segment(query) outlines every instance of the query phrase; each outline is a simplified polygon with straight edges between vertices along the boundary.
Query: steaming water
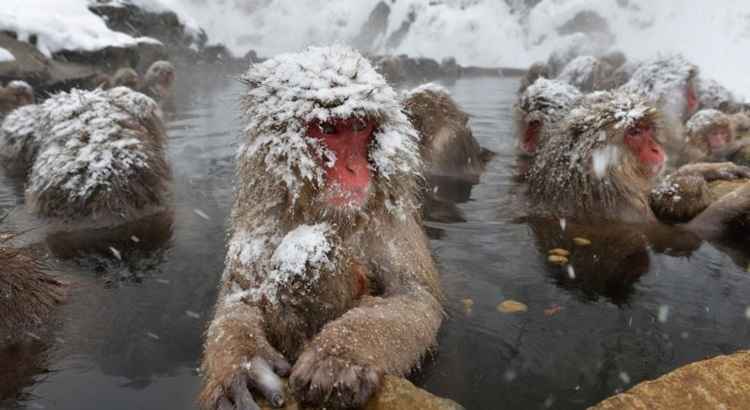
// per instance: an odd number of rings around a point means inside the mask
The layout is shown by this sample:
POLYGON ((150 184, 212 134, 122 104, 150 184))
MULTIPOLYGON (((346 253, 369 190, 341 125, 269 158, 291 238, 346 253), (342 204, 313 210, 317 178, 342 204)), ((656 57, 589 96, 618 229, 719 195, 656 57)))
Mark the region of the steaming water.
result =
MULTIPOLYGON (((550 267, 546 261, 549 246, 525 223, 516 221, 523 213, 519 184, 512 179, 516 171, 510 109, 517 83, 509 79, 466 79, 447 86, 472 117, 471 125, 481 144, 499 153, 478 185, 473 188, 470 201, 459 205, 468 222, 451 224, 429 223, 433 248, 443 274, 448 317, 440 332, 438 352, 413 377, 417 384, 438 395, 449 397, 472 409, 512 408, 517 409, 581 409, 644 380, 652 379, 689 362, 749 347, 750 322, 745 315, 750 295, 746 256, 721 252, 717 246, 705 244, 688 256, 668 256, 648 248, 619 261, 616 248, 598 255, 601 260, 615 259, 622 276, 575 266, 574 281, 567 270, 550 267), (528 311, 514 314, 500 313, 495 306, 509 298, 526 304, 528 311), (464 299, 472 299, 471 313, 466 311, 464 299)), ((195 371, 199 361, 203 331, 209 318, 223 264, 225 221, 231 201, 232 164, 238 125, 234 102, 241 91, 238 83, 226 79, 199 81, 195 75, 169 122, 169 155, 174 171, 174 230, 156 251, 135 253, 121 247, 123 261, 103 256, 64 260, 52 258, 53 265, 75 283, 70 303, 61 310, 61 323, 42 354, 33 355, 36 366, 23 370, 0 365, 0 408, 83 410, 95 409, 128 410, 191 409, 201 381, 195 371)), ((0 183, 0 208, 10 208, 23 201, 17 190, 3 179, 0 183)), ((558 221, 547 224, 559 230, 558 221)))

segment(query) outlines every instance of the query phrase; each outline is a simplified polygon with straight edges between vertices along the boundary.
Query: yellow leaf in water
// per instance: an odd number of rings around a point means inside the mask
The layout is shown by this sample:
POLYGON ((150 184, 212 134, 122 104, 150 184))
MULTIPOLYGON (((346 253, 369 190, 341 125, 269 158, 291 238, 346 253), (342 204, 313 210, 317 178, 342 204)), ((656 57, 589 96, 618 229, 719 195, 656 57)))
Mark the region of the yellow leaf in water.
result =
POLYGON ((564 265, 568 263, 568 258, 564 256, 556 255, 549 255, 548 257, 548 261, 553 264, 562 265, 564 265))
POLYGON ((579 246, 587 246, 591 245, 591 241, 589 239, 581 237, 577 237, 573 239, 574 243, 579 246))
POLYGON ((511 300, 507 300, 497 305, 497 310, 503 313, 515 313, 526 312, 528 309, 527 305, 517 301, 511 300))
POLYGON ((566 257, 570 255, 570 252, 567 250, 560 248, 556 248, 548 251, 548 254, 552 255, 556 255, 566 257))

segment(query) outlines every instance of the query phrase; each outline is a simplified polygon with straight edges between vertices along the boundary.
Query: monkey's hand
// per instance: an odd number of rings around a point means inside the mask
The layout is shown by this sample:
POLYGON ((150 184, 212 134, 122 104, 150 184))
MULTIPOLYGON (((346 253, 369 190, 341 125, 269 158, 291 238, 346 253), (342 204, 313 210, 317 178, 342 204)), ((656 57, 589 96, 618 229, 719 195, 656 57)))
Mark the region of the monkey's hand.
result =
POLYGON ((243 312, 235 312, 217 317, 209 328, 203 362, 204 385, 200 400, 205 410, 255 410, 259 408, 252 394, 251 389, 260 393, 273 407, 280 407, 284 405, 283 385, 280 377, 288 375, 291 367, 284 357, 268 343, 259 324, 255 309, 248 309, 243 312))
POLYGON ((418 288, 402 294, 388 297, 364 297, 359 307, 353 308, 338 319, 327 324, 305 349, 292 370, 290 385, 297 399, 304 403, 337 408, 361 407, 381 385, 384 374, 402 375, 411 370, 434 343, 436 334, 442 319, 442 312, 436 299, 424 289, 418 288))
POLYGON ((718 180, 729 180, 745 178, 750 178, 750 167, 740 166, 730 162, 722 162, 720 163, 697 163, 685 165, 677 170, 673 175, 676 176, 683 176, 694 175, 703 177, 706 182, 718 180))

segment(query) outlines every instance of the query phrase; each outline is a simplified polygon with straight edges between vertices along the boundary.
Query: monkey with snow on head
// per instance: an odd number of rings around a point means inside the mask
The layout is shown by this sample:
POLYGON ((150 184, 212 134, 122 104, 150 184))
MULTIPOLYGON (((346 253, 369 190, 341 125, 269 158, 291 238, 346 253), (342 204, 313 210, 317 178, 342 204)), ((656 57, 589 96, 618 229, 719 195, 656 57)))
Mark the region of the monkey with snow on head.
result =
POLYGON ((611 76, 615 69, 609 64, 603 60, 592 56, 581 56, 572 60, 565 66, 556 79, 574 86, 582 92, 587 93, 597 91, 605 90, 610 86, 609 81, 611 76))
MULTIPOLYGON (((663 130, 659 111, 641 97, 621 92, 607 92, 585 100, 564 119, 560 129, 539 152, 529 176, 530 196, 540 212, 587 223, 616 222, 650 225, 660 222, 651 208, 649 196, 658 176, 664 168, 666 155, 660 141, 663 130)), ((718 200, 681 227, 702 237, 718 236, 726 232, 728 222, 750 210, 750 185, 718 200)), ((727 179, 750 176, 750 170, 730 163, 712 163, 687 166, 680 169, 675 175, 694 176, 698 184, 723 178, 727 179)))
POLYGON ((133 68, 129 67, 124 67, 119 69, 118 69, 112 77, 111 82, 111 86, 116 87, 127 87, 133 90, 139 90, 141 86, 141 82, 140 78, 138 74, 133 68))
POLYGON ((564 82, 540 78, 522 93, 517 102, 513 107, 514 123, 518 137, 518 146, 520 155, 527 157, 533 157, 549 136, 549 132, 557 127, 558 123, 565 117, 582 95, 576 88, 564 82))
POLYGON ((280 56, 252 66, 243 78, 248 88, 243 100, 246 140, 239 153, 238 173, 227 258, 215 314, 207 332, 203 361, 204 386, 200 397, 204 409, 254 409, 251 387, 278 407, 284 402, 279 376, 290 374, 290 385, 298 401, 335 407, 359 407, 378 389, 384 374, 404 375, 416 366, 433 344, 442 319, 440 281, 418 217, 416 196, 421 170, 417 134, 402 110, 396 94, 360 53, 344 47, 323 47, 280 56))
POLYGON ((621 87, 622 91, 636 94, 647 99, 651 103, 658 107, 662 113, 664 125, 674 132, 662 141, 670 154, 678 152, 682 149, 684 142, 680 131, 685 123, 699 108, 699 102, 697 92, 697 77, 699 72, 698 67, 686 60, 681 54, 662 56, 641 64, 633 74, 629 81, 621 87))
POLYGON ((735 130, 731 117, 715 109, 702 109, 692 116, 686 125, 687 135, 685 145, 680 155, 680 163, 686 163, 709 160, 714 162, 718 160, 729 160, 739 147, 735 142, 735 130))
POLYGON ((518 92, 519 94, 523 94, 529 86, 533 84, 540 78, 545 78, 547 79, 551 77, 549 70, 546 63, 542 62, 535 62, 529 67, 523 77, 522 77, 518 92))
POLYGON ((130 220, 161 206, 168 188, 170 173, 164 153, 166 138, 158 105, 148 97, 123 86, 106 91, 99 89, 91 91, 74 90, 54 95, 41 104, 22 108, 6 118, 0 131, 0 145, 5 165, 17 169, 30 170, 26 191, 27 203, 33 213, 43 217, 96 220, 109 219, 130 220))

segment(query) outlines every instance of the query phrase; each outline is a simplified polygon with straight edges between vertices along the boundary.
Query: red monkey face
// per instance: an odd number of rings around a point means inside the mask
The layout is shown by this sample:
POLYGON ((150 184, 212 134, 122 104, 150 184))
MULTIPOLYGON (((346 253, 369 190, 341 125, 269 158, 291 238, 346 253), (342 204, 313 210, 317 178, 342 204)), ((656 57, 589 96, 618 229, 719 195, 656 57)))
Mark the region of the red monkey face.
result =
POLYGON ((664 150, 660 143, 655 140, 654 133, 655 131, 653 125, 649 122, 642 122, 627 129, 625 133, 624 143, 636 158, 641 168, 648 177, 652 177, 658 174, 662 170, 666 157, 664 150))
MULTIPOLYGON (((375 129, 375 122, 367 119, 350 118, 348 119, 338 119, 322 123, 315 122, 308 126, 308 135, 321 141, 335 156, 335 160, 332 166, 324 165, 326 171, 325 176, 327 190, 325 202, 336 207, 360 207, 365 204, 369 191, 371 179, 371 172, 368 153, 375 129)), ((325 162, 322 158, 318 161, 325 162)))
POLYGON ((705 139, 707 144, 709 148, 712 152, 720 149, 729 143, 729 131, 724 127, 715 127, 709 131, 706 135, 705 139))
POLYGON ((532 155, 537 151, 539 133, 541 129, 542 125, 541 121, 537 120, 531 120, 526 126, 526 128, 522 136, 521 149, 525 154, 532 155))

